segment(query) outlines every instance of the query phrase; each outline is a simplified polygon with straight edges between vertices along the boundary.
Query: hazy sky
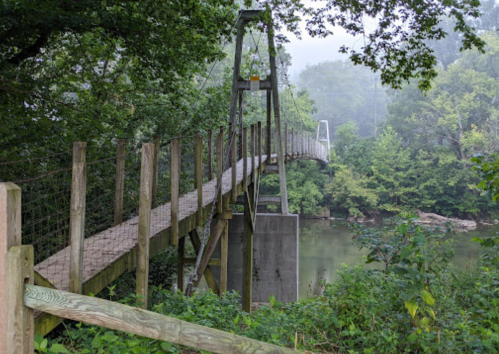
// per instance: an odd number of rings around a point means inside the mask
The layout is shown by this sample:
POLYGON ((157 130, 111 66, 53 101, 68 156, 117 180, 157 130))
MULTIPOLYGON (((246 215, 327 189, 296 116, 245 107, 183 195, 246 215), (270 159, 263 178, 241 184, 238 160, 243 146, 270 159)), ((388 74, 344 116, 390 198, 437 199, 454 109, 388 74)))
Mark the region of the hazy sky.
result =
POLYGON ((337 52, 343 44, 351 45, 355 42, 353 38, 347 34, 338 32, 339 33, 327 38, 313 38, 304 34, 302 40, 298 40, 294 35, 287 35, 291 42, 285 45, 287 52, 292 56, 292 65, 289 70, 289 71, 292 82, 299 73, 309 65, 313 65, 324 61, 341 59, 342 60, 348 59, 348 55, 337 52))
MULTIPOLYGON (((334 28, 334 35, 324 38, 313 38, 306 34, 304 21, 302 21, 301 29, 302 31, 302 40, 297 39, 292 33, 285 31, 281 32, 286 35, 290 41, 290 43, 285 44, 287 51, 292 57, 292 65, 289 70, 290 75, 292 82, 307 65, 313 65, 324 61, 341 59, 342 60, 348 59, 348 55, 337 52, 343 44, 358 49, 363 45, 362 37, 355 38, 347 33, 341 28, 334 28)), ((318 6, 323 5, 319 2, 312 2, 309 0, 304 0, 304 4, 308 6, 318 6)), ((371 22, 367 19, 366 23, 371 22)))

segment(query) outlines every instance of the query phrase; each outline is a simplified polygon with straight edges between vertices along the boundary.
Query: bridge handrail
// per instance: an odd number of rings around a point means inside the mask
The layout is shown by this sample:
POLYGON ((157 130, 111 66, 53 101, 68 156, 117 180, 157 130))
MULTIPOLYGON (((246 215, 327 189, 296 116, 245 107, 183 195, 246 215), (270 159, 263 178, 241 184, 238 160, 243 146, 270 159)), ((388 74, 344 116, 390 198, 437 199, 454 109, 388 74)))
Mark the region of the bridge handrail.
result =
POLYGON ((160 340, 218 353, 279 353, 286 354, 299 353, 294 350, 280 347, 241 336, 202 326, 152 312, 106 300, 34 285, 34 254, 32 245, 21 245, 20 233, 21 227, 20 211, 21 207, 21 190, 14 183, 0 183, 0 258, 0 300, 0 314, 3 319, 0 323, 0 353, 11 354, 26 354, 34 352, 34 310, 42 311, 63 318, 131 333, 153 339, 160 340))

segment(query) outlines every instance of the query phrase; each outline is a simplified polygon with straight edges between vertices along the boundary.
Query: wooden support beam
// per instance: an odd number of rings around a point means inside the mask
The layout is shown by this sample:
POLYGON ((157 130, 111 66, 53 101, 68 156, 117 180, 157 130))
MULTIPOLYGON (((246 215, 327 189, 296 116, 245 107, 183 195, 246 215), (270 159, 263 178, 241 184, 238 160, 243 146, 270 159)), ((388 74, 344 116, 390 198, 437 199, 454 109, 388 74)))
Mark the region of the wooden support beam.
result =
POLYGON ((70 240, 71 244, 70 255, 70 276, 69 291, 81 294, 82 290, 82 276, 83 262, 84 242, 85 220, 86 198, 87 173, 86 160, 86 142, 75 142, 73 146, 72 186, 71 194, 70 217, 70 240))
POLYGON ((256 159, 255 161, 256 155, 256 125, 252 124, 254 125, 251 125, 250 147, 251 159, 251 183, 255 183, 256 181, 256 159))
MULTIPOLYGON (((238 83, 238 88, 239 92, 250 90, 250 81, 246 80, 239 80, 238 83)), ((271 89, 271 81, 268 79, 264 79, 266 80, 260 80, 260 86, 259 90, 267 90, 271 89)))
POLYGON ((181 138, 176 138, 171 141, 171 241, 172 245, 178 245, 179 233, 179 213, 180 181, 181 159, 181 138))
MULTIPOLYGON (((215 259, 213 258, 209 260, 208 263, 207 270, 208 268, 208 266, 220 266, 221 262, 220 259, 215 259)), ((184 258, 184 263, 187 264, 195 264, 197 260, 197 258, 184 258)))
POLYGON ((248 184, 248 177, 247 179, 248 171, 248 147, 247 142, 248 144, 248 139, 247 128, 243 128, 242 147, 243 157, 243 189, 247 189, 246 188, 248 184))
POLYGON ((208 159, 207 157, 208 163, 208 179, 210 182, 213 178, 213 133, 211 129, 209 132, 208 130, 208 159))
POLYGON ((76 321, 121 331, 157 340, 162 340, 210 352, 223 354, 228 353, 240 354, 249 353, 272 354, 299 354, 293 350, 258 341, 245 337, 191 323, 170 317, 124 305, 95 297, 91 297, 30 285, 25 285, 24 302, 30 308, 76 321))
POLYGON ((224 228, 227 223, 227 220, 217 219, 212 231, 210 237, 206 246, 199 266, 197 270, 197 280, 194 284, 195 287, 197 287, 201 278, 201 276, 204 272, 213 253, 219 240, 224 228))
POLYGON ((122 222, 124 191, 125 169, 126 139, 118 139, 117 143, 116 156, 116 170, 115 193, 114 221, 113 226, 123 223, 122 222))
POLYGON ((260 121, 259 121, 257 126, 258 132, 258 157, 260 174, 264 173, 263 172, 263 168, 262 151, 263 142, 262 139, 263 138, 262 133, 262 125, 260 121))
POLYGON ((160 145, 160 141, 159 137, 154 137, 153 143, 154 145, 154 156, 152 164, 153 168, 152 179, 152 201, 151 206, 153 209, 157 207, 157 197, 158 189, 159 167, 159 163, 160 145))
POLYGON ((232 132, 229 127, 229 131, 231 131, 231 134, 229 134, 230 154, 231 177, 231 203, 235 202, 237 195, 237 153, 236 149, 237 145, 237 134, 235 134, 235 126, 232 125, 232 132))
POLYGON ((33 272, 34 266, 34 255, 33 246, 29 245, 23 246, 14 246, 7 252, 7 265, 6 263, 8 284, 6 289, 8 310, 7 317, 3 319, 7 324, 7 350, 5 353, 33 354, 34 350, 34 311, 24 306, 24 288, 26 284, 34 285, 34 276, 33 272))
MULTIPOLYGON (((219 288, 215 278, 209 264, 208 265, 203 274, 207 283, 210 288, 215 294, 219 294, 219 288)), ((198 254, 200 250, 201 246, 201 238, 199 234, 197 229, 193 229, 189 234, 191 241, 192 244, 196 254, 198 254)))
POLYGON ((241 67, 242 51, 244 32, 245 21, 239 20, 236 25, 237 27, 236 41, 235 52, 235 57, 233 71, 233 77, 231 98, 229 114, 229 123, 235 124, 237 107, 238 91, 240 71, 241 67))
POLYGON ((185 290, 184 285, 184 264, 187 263, 185 257, 184 259, 185 253, 185 237, 183 237, 179 239, 178 252, 178 259, 177 280, 177 288, 182 292, 185 290))
POLYGON ((227 289, 227 281, 228 259, 228 222, 226 222, 221 236, 221 246, 220 269, 220 297, 227 289))
POLYGON ((224 128, 220 126, 220 130, 217 141, 217 203, 216 208, 218 213, 222 212, 223 208, 223 189, 222 180, 224 168, 224 149, 223 145, 224 139, 224 128))
POLYGON ((154 153, 155 149, 154 144, 143 144, 142 149, 142 154, 140 180, 139 209, 138 232, 137 255, 136 284, 136 293, 141 303, 140 308, 147 309, 148 291, 149 267, 149 247, 151 228, 152 185, 154 169, 153 165, 154 161, 154 153))
POLYGON ((271 144, 272 140, 272 126, 271 122, 272 118, 272 97, 271 90, 267 90, 266 100, 267 108, 266 106, 267 111, 266 134, 266 150, 267 160, 268 162, 272 154, 271 144))
POLYGON ((274 41, 274 28, 272 18, 273 17, 269 16, 268 31, 267 30, 270 56, 270 63, 272 86, 272 92, 274 115, 276 134, 276 149, 279 172, 281 204, 281 213, 285 215, 289 214, 288 201, 285 167, 285 161, 283 151, 281 133, 280 110, 279 95, 278 80, 276 58, 276 54, 277 52, 274 41))
POLYGON ((239 113, 238 130, 237 128, 238 134, 237 155, 237 160, 240 160, 242 157, 242 144, 243 124, 243 96, 244 92, 240 90, 238 94, 239 98, 239 113))
POLYGON ((247 312, 251 312, 252 298, 253 252, 253 227, 250 196, 248 192, 245 193, 244 212, 244 228, 243 251, 243 269, 242 292, 241 291, 242 299, 242 309, 247 312))
MULTIPOLYGON (((281 202, 280 196, 273 196, 260 195, 257 199, 257 204, 260 205, 273 205, 280 206, 281 202)), ((244 195, 240 195, 237 199, 237 204, 242 205, 244 205, 244 195)))
POLYGON ((203 164, 202 158, 203 150, 203 141, 201 136, 199 133, 196 135, 195 150, 195 187, 197 190, 197 226, 202 228, 203 224, 203 164))
POLYGON ((0 184, 0 353, 4 354, 17 353, 25 354, 34 352, 33 345, 34 326, 32 310, 26 309, 23 304, 22 299, 23 286, 25 281, 33 284, 34 277, 33 272, 33 246, 21 246, 21 232, 22 228, 21 219, 21 189, 13 183, 5 182, 0 184))

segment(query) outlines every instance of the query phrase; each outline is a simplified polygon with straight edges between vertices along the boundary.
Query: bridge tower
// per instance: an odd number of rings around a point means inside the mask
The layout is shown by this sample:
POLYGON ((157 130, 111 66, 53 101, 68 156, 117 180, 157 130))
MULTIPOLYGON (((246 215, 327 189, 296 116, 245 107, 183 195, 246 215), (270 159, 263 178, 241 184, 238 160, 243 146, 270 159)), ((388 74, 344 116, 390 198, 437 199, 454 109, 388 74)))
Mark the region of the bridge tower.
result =
POLYGON ((330 143, 329 129, 328 122, 327 120, 320 120, 318 125, 317 128, 317 142, 323 143, 324 141, 326 144, 327 149, 328 153, 328 157, 331 148, 330 143))
MULTIPOLYGON (((267 27, 269 50, 270 76, 263 80, 258 77, 252 77, 250 81, 242 79, 240 75, 244 29, 246 24, 252 21, 264 19, 262 15, 265 10, 244 10, 239 13, 238 21, 236 25, 237 30, 236 45, 233 75, 233 83, 230 108, 230 121, 232 129, 236 129, 236 124, 239 123, 240 132, 242 129, 242 107, 245 90, 266 90, 267 94, 267 118, 266 141, 266 154, 270 159, 271 153, 271 125, 272 105, 274 112, 275 136, 274 135, 277 156, 277 160, 280 185, 281 213, 285 215, 289 213, 285 169, 285 160, 281 132, 280 111, 276 57, 276 50, 274 39, 274 30, 271 16, 270 15, 265 23, 267 27), (239 122, 236 121, 236 116, 239 116, 239 122)), ((228 136, 234 136, 232 130, 228 136)))

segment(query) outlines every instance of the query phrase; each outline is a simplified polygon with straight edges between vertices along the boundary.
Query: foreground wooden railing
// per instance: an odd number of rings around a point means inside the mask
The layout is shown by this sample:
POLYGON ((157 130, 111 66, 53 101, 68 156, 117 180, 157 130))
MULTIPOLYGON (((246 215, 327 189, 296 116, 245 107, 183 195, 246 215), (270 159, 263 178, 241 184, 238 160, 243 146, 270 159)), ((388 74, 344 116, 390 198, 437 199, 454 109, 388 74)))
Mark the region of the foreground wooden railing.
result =
POLYGON ((21 246, 21 190, 14 183, 0 183, 0 347, 0 354, 30 354, 34 352, 34 310, 41 311, 67 319, 131 333, 153 339, 166 341, 216 353, 297 353, 296 351, 191 323, 137 308, 101 299, 33 285, 34 277, 34 264, 33 247, 29 245, 21 246))

